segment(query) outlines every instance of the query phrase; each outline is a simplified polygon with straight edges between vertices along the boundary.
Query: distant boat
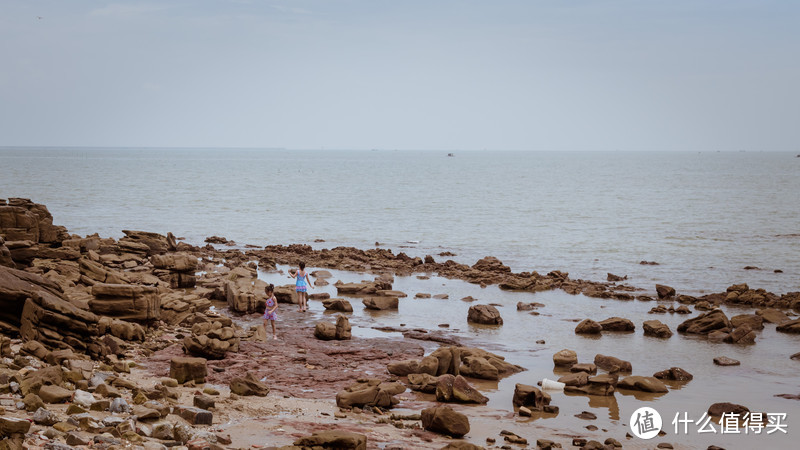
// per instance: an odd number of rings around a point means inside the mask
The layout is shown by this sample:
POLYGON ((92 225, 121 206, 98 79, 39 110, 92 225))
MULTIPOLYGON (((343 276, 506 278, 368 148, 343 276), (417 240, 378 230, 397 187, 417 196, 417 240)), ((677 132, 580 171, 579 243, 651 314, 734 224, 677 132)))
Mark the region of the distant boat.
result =
MULTIPOLYGON (((447 156, 449 157, 453 157, 455 156, 454 153, 448 153, 447 156)), ((799 156, 800 158, 800 155, 798 155, 799 156)))

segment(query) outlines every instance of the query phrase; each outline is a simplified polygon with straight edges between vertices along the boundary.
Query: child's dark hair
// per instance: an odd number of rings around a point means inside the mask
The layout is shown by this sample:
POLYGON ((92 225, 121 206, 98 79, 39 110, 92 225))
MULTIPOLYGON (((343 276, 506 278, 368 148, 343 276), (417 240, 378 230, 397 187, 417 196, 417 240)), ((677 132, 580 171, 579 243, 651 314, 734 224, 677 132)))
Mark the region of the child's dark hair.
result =
POLYGON ((265 287, 265 292, 274 292, 274 285, 272 284, 270 284, 265 287))
POLYGON ((300 263, 299 261, 299 267, 302 271, 305 267, 305 262, 301 261, 300 263))

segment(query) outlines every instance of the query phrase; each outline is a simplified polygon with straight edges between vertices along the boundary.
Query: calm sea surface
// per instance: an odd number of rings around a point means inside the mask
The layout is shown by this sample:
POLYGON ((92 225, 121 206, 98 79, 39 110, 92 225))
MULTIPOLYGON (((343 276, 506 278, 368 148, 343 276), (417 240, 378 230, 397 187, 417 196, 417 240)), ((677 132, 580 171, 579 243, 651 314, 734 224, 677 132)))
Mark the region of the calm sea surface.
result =
MULTIPOLYGON (((308 243, 320 248, 347 245, 370 249, 376 242, 414 256, 453 251, 455 260, 471 264, 484 255, 495 255, 516 270, 566 270, 574 277, 604 281, 607 272, 629 276, 629 283, 653 291, 654 282, 667 283, 686 293, 717 292, 738 281, 779 293, 800 289, 800 158, 784 153, 545 153, 457 152, 453 158, 441 152, 76 149, 0 149, 0 197, 26 197, 47 205, 57 222, 75 233, 120 237, 122 228, 173 233, 199 245, 206 236, 221 235, 245 245, 308 243), (656 261, 659 265, 639 265, 641 260, 656 261)), ((777 333, 772 323, 759 333, 756 346, 735 346, 677 334, 668 340, 644 337, 641 322, 658 318, 673 330, 690 316, 647 314, 655 302, 601 300, 555 291, 536 293, 509 292, 433 276, 428 280, 398 276, 393 287, 407 293, 398 311, 368 312, 357 298, 350 298, 355 310, 350 317, 355 338, 401 335, 376 331, 373 326, 441 329, 467 343, 499 353, 528 370, 498 382, 477 385, 491 399, 488 405, 471 408, 469 440, 479 444, 507 428, 529 439, 563 431, 602 440, 611 435, 630 448, 653 448, 657 442, 671 442, 678 448, 796 448, 796 434, 800 432, 800 402, 774 396, 800 393, 797 373, 800 363, 788 357, 800 349, 800 336, 777 333), (576 349, 580 362, 591 362, 598 352, 632 361, 634 375, 646 375, 678 365, 696 376, 687 384, 673 384, 664 396, 620 391, 613 397, 590 397, 553 392, 553 404, 560 407, 560 415, 517 419, 510 405, 515 383, 534 384, 543 378, 557 379, 561 374, 553 372, 552 355, 563 348, 576 349), (698 434, 696 425, 678 433, 671 422, 677 413, 698 421, 711 403, 728 401, 743 404, 755 411, 787 414, 788 433, 754 434, 698 434), (667 436, 650 441, 625 440, 631 415, 639 406, 654 406, 662 415, 667 436), (635 333, 607 333, 590 339, 574 334, 575 321, 585 318, 600 320, 614 316, 627 317, 637 325, 635 333), (498 305, 505 322, 501 328, 467 325, 467 296, 498 305), (515 310, 518 301, 543 303, 538 316, 515 310), (719 367, 711 361, 722 354, 742 361, 739 367, 719 367), (414 299, 418 292, 449 295, 449 300, 414 299), (595 412, 598 420, 586 421, 573 416, 585 410, 595 412), (608 431, 589 432, 589 423, 608 431)), ((312 301, 307 316, 281 305, 278 327, 294 322, 310 326, 326 315, 320 303, 312 301)), ((333 270, 334 280, 358 281, 370 275, 333 270)), ((290 282, 281 272, 261 272, 261 278, 279 285, 290 282)), ((752 310, 723 307, 728 317, 752 310)), ((333 285, 317 289, 336 296, 333 285)), ((416 409, 414 402, 402 402, 400 408, 416 409)), ((256 316, 237 319, 258 323, 256 316)))
POLYGON ((716 292, 740 281, 778 293, 800 290, 800 158, 791 153, 513 152, 456 152, 453 158, 442 152, 380 151, 297 151, 218 149, 5 149, 0 150, 0 198, 26 197, 47 205, 58 223, 66 226, 73 233, 120 237, 122 228, 173 233, 195 243, 216 234, 246 245, 310 243, 317 247, 348 245, 369 249, 377 243, 414 256, 453 251, 455 260, 469 264, 486 255, 496 256, 517 271, 534 270, 544 273, 556 269, 569 272, 573 278, 605 280, 607 272, 629 276, 629 283, 652 290, 655 282, 670 284, 683 293, 716 292), (642 260, 659 262, 657 266, 639 265, 642 260), (760 270, 744 270, 744 266, 757 266, 760 270))

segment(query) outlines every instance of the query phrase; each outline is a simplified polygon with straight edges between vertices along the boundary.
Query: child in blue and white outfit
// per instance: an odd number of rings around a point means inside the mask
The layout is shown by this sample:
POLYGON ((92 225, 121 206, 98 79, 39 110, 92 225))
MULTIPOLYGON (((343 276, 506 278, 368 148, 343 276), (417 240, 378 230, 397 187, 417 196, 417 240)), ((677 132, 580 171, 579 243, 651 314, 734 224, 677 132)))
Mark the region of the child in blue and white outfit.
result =
POLYGON ((307 311, 307 290, 309 287, 314 288, 307 272, 305 272, 305 262, 299 262, 299 269, 294 273, 290 272, 290 276, 296 279, 296 290, 298 298, 299 311, 303 312, 307 311))

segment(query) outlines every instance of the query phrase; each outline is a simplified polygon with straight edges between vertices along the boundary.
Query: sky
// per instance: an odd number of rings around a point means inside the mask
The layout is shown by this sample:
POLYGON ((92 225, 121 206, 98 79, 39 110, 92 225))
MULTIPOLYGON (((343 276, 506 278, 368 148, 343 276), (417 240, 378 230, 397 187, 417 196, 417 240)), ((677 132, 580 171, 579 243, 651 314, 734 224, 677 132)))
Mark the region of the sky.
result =
POLYGON ((593 0, 438 0, 161 0, 157 1, 5 0, 0 5, 0 146, 155 147, 231 147, 300 149, 563 150, 800 151, 800 2, 763 0, 593 0))

